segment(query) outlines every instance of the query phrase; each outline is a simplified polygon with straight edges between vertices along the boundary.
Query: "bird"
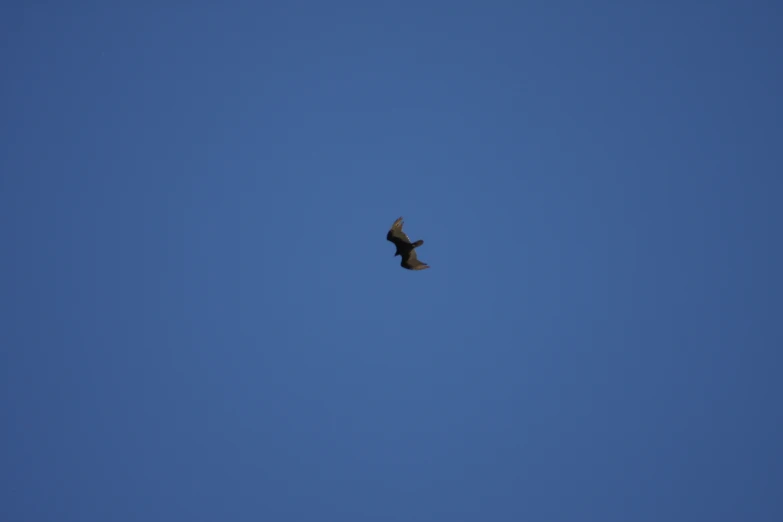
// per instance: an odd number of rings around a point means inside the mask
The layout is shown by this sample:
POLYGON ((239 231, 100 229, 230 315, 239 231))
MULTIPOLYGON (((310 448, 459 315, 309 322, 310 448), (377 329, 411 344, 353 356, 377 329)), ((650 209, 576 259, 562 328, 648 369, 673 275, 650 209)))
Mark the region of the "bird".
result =
POLYGON ((393 224, 387 234, 387 240, 391 242, 395 245, 396 249, 394 256, 401 256, 401 266, 406 269, 413 270, 422 270, 431 267, 418 259, 415 249, 424 244, 423 240, 411 242, 408 236, 402 231, 403 223, 403 218, 399 217, 393 224))

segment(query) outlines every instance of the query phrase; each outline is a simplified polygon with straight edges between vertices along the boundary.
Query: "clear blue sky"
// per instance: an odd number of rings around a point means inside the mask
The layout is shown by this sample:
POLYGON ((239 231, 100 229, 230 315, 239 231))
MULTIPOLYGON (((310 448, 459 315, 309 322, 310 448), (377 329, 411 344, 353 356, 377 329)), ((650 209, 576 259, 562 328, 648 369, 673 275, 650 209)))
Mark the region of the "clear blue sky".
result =
POLYGON ((178 7, 118 7, 110 2, 1 8, 0 270, 0 520, 7 522, 391 521, 754 522, 783 520, 783 302, 782 192, 783 186, 783 5, 773 1, 445 2, 249 2, 178 7), (404 271, 384 235, 399 215, 431 270, 404 271))

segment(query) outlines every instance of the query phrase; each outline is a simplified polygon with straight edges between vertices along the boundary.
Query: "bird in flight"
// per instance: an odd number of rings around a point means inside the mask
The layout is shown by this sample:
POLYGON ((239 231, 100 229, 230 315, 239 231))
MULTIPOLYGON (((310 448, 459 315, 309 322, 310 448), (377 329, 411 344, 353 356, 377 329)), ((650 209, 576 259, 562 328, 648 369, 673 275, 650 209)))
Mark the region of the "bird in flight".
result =
POLYGON ((415 242, 411 242, 409 238, 402 230, 403 222, 403 218, 399 217, 393 224, 387 234, 387 240, 395 244, 396 250, 394 256, 400 255, 402 259, 401 264, 402 267, 410 270, 421 270, 430 268, 428 265, 418 260, 415 249, 424 244, 423 240, 419 240, 415 242))

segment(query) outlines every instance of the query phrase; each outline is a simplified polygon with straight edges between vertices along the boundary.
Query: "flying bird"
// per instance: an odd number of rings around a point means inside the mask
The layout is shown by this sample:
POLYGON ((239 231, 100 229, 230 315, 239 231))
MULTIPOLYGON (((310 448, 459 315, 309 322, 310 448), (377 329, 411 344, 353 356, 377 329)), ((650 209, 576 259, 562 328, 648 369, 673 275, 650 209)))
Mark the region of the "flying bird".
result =
POLYGON ((402 259, 400 264, 404 268, 411 270, 421 270, 430 268, 428 265, 418 260, 415 249, 424 244, 423 240, 419 240, 415 242, 411 242, 409 238, 402 230, 403 222, 403 218, 399 217, 393 224, 387 234, 387 240, 395 244, 396 250, 394 256, 401 256, 402 259))

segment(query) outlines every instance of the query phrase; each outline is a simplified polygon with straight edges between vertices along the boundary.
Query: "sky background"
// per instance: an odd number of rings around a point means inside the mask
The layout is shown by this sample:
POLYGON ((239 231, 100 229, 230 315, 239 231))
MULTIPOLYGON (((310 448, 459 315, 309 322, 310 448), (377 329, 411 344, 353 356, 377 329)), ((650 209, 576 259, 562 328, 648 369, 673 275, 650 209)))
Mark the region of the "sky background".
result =
POLYGON ((783 520, 783 313, 783 205, 783 4, 777 1, 695 1, 387 2, 254 2, 151 4, 20 2, 0 8, 0 238, 0 520, 7 522, 219 521, 754 522, 783 520), (385 233, 399 215, 431 270, 403 271, 385 233))

